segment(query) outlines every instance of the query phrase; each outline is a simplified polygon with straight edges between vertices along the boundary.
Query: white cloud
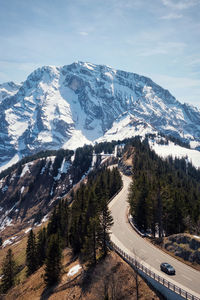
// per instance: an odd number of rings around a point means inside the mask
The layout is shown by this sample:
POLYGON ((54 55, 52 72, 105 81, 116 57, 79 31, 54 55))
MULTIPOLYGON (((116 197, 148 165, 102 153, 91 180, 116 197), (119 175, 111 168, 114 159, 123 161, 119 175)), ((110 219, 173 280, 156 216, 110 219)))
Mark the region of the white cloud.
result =
POLYGON ((82 36, 88 36, 89 33, 85 31, 82 31, 78 33, 82 36))
POLYGON ((183 15, 174 13, 173 13, 160 17, 160 19, 167 20, 179 19, 183 17, 183 15))
POLYGON ((186 0, 161 0, 164 5, 171 8, 176 10, 180 10, 187 9, 200 3, 200 1, 198 0, 188 0, 190 1, 186 0))

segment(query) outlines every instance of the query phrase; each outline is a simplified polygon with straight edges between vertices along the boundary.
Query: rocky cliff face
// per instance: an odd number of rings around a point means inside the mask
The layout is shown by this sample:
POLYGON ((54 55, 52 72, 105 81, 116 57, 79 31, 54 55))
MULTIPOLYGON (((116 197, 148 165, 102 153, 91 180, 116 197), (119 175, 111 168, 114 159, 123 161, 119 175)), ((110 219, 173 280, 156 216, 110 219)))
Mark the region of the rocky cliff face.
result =
POLYGON ((13 86, 12 92, 1 94, 0 109, 0 166, 4 165, 14 157, 16 161, 21 157, 37 152, 42 149, 75 148, 84 144, 103 140, 122 139, 126 136, 132 136, 145 133, 160 132, 178 137, 185 140, 197 142, 196 146, 200 146, 200 111, 192 106, 178 102, 170 93, 156 84, 150 79, 136 74, 113 69, 105 66, 79 62, 67 66, 59 67, 48 66, 40 68, 31 73, 23 84, 19 86, 13 86))

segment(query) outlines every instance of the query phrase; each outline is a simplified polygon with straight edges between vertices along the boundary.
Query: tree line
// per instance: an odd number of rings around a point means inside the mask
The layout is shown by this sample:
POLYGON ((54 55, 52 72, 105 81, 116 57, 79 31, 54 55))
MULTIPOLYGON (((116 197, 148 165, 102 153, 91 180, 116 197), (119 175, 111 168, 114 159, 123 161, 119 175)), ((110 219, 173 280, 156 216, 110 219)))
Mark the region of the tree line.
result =
POLYGON ((38 159, 44 159, 51 156, 61 157, 62 155, 62 158, 66 157, 66 160, 69 160, 74 153, 75 152, 71 150, 67 150, 62 149, 58 150, 49 150, 41 151, 37 153, 23 158, 18 162, 0 173, 0 180, 8 175, 9 175, 14 171, 16 170, 18 175, 19 174, 20 174, 22 170, 22 166, 27 163, 31 162, 38 159))

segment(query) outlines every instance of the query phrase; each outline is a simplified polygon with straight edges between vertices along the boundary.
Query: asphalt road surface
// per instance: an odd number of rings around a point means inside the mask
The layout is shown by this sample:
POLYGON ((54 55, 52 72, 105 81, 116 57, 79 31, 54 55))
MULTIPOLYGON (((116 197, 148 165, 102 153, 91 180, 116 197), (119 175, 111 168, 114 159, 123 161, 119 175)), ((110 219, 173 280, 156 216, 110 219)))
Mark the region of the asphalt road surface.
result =
POLYGON ((109 206, 114 220, 114 224, 111 230, 111 240, 132 257, 136 257, 143 261, 145 265, 150 266, 150 269, 156 273, 161 276, 180 287, 190 292, 194 291, 194 294, 200 298, 200 272, 199 272, 163 252, 141 237, 136 233, 129 223, 127 218, 128 206, 127 200, 128 194, 128 188, 131 182, 131 178, 126 176, 122 175, 124 187, 117 196, 110 202, 109 206), (160 271, 160 262, 168 262, 175 268, 176 272, 176 276, 171 276, 164 273, 160 271))

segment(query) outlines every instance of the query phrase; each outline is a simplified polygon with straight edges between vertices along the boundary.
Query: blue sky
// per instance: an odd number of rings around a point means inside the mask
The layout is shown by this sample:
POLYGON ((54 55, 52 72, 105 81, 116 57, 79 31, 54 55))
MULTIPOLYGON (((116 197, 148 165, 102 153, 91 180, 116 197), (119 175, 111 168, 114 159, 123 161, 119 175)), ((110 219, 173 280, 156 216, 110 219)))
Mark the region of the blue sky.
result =
POLYGON ((180 102, 187 102, 200 107, 200 0, 93 0, 0 0, 0 83, 8 81, 22 82, 37 67, 45 65, 56 65, 61 66, 80 60, 100 64, 105 64, 115 68, 133 72, 150 77, 154 81, 170 91, 180 102))

